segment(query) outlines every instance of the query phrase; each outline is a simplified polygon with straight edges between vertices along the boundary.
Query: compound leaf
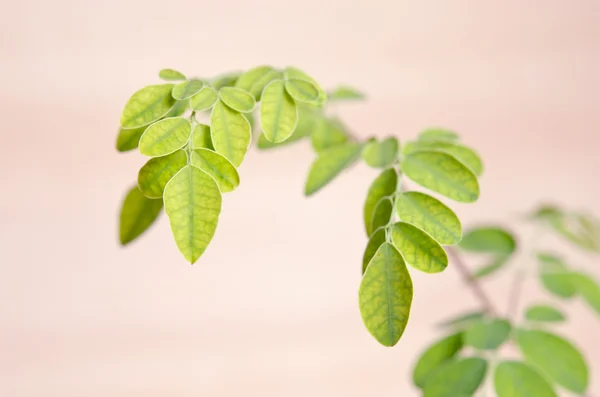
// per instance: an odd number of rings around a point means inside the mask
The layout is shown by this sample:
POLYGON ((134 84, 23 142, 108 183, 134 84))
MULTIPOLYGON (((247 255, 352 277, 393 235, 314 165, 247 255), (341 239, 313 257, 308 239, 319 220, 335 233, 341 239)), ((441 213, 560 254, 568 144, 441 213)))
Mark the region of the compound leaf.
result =
POLYGON ((503 255, 508 255, 513 253, 516 248, 516 243, 511 233, 506 230, 499 227, 489 226, 483 226, 470 229, 465 234, 459 244, 460 248, 466 251, 481 253, 489 253, 503 255))
POLYGON ((365 95, 361 92, 352 87, 346 86, 339 86, 327 94, 328 99, 331 103, 333 101, 356 100, 361 100, 365 99, 365 95))
POLYGON ((128 129, 132 129, 146 126, 165 116, 171 109, 175 105, 176 101, 171 95, 173 84, 150 85, 141 89, 134 93, 127 103, 121 115, 120 122, 121 127, 128 129))
POLYGON ((203 124, 197 124, 194 128, 192 138, 192 149, 206 148, 207 149, 214 150, 214 148, 211 137, 211 130, 209 125, 203 124))
POLYGON ((298 112, 295 101, 286 91, 282 80, 275 80, 268 84, 268 86, 264 89, 260 105, 260 112, 261 124, 264 136, 270 141, 276 143, 282 142, 288 139, 292 134, 298 121, 298 112))
POLYGON ((551 385, 536 371, 530 366, 524 363, 515 361, 503 361, 496 367, 494 377, 494 386, 498 397, 558 397, 551 385))
POLYGON ((191 163, 207 173, 215 179, 222 193, 231 192, 238 186, 240 181, 237 169, 223 156, 211 150, 203 148, 198 148, 192 152, 191 163))
POLYGON ((154 222, 160 213, 163 206, 162 200, 156 200, 150 199, 144 196, 137 186, 133 186, 128 192, 124 200, 121 208, 119 229, 120 243, 123 245, 130 243, 147 230, 154 222))
POLYGON ((244 158, 251 140, 251 129, 248 120, 240 113, 235 111, 227 106, 220 99, 212 109, 210 121, 211 125, 211 136, 214 147, 216 151, 226 157, 235 167, 239 167, 244 158))
POLYGON ((261 99, 262 92, 267 85, 273 80, 281 78, 281 72, 280 72, 269 66, 259 66, 248 71, 240 76, 237 80, 235 86, 251 93, 257 101, 261 99))
POLYGON ((411 142, 404 146, 403 153, 406 154, 419 150, 438 150, 450 154, 471 170, 475 175, 480 176, 483 171, 483 164, 479 155, 469 148, 454 142, 430 140, 423 140, 421 141, 411 142))
POLYGON ((209 86, 204 86, 201 90, 190 98, 190 106, 193 110, 198 112, 208 110, 213 107, 216 102, 218 98, 218 94, 216 90, 209 86))
POLYGON ((571 276, 571 280, 575 287, 577 291, 586 302, 595 310, 598 315, 600 315, 600 287, 590 276, 580 273, 576 273, 571 276))
POLYGON ((317 100, 319 96, 319 92, 318 88, 314 86, 311 82, 303 80, 297 79, 289 79, 285 81, 285 88, 289 95, 295 100, 301 102, 313 102, 317 100))
POLYGON ((401 253, 408 264, 422 271, 429 273, 435 273, 443 271, 448 266, 448 257, 446 253, 439 243, 432 238, 426 233, 411 224, 403 222, 398 222, 393 225, 391 232, 392 240, 394 245, 401 253))
POLYGON ((565 317, 562 312, 555 308, 547 305, 532 305, 526 310, 525 317, 527 320, 537 322, 561 322, 565 321, 565 317))
POLYGON ((369 188, 363 209, 363 218, 366 232, 369 237, 374 231, 372 228, 374 211, 379 201, 384 197, 388 197, 395 193, 397 188, 398 176, 396 172, 392 167, 383 171, 372 183, 369 188))
POLYGON ((182 148, 189 140, 191 133, 191 124, 188 119, 181 117, 174 117, 161 120, 149 126, 140 138, 139 147, 141 153, 145 155, 153 157, 164 156, 182 148))
POLYGON ((378 228, 373 234, 370 238, 368 242, 363 255, 362 268, 362 274, 364 274, 366 270, 369 263, 381 245, 386 242, 386 232, 384 228, 378 228))
POLYGON ((508 338, 510 334, 511 326, 508 321, 501 319, 482 319, 472 324, 465 332, 464 337, 464 344, 482 350, 494 350, 501 346, 508 338))
POLYGON ((185 81, 177 84, 173 87, 172 94, 173 98, 178 100, 182 100, 189 99, 200 91, 204 86, 204 82, 200 80, 191 80, 185 81))
POLYGON ((256 105, 255 97, 250 93, 240 88, 236 87, 224 87, 220 89, 219 94, 220 99, 228 106, 234 110, 243 113, 248 113, 253 111, 256 105))
POLYGON ((546 253, 538 253, 538 259, 540 263, 540 279, 542 284, 546 290, 555 295, 562 298, 572 298, 578 292, 573 282, 573 275, 567 268, 563 261, 559 257, 546 253))
POLYGON ((376 168, 385 168, 389 166, 397 159, 399 146, 398 140, 393 137, 389 137, 380 142, 374 140, 366 144, 366 145, 362 153, 363 160, 370 166, 376 168))
POLYGON ((159 73, 159 77, 164 80, 169 81, 171 81, 186 80, 186 76, 180 72, 173 69, 161 69, 159 73))
POLYGON ((187 154, 182 150, 178 150, 168 155, 150 159, 140 170, 138 174, 138 187, 146 197, 157 199, 162 197, 166 185, 171 178, 182 168, 187 165, 187 154))
POLYGON ((315 193, 330 182, 345 169, 354 163, 358 158, 362 149, 362 145, 350 142, 332 148, 320 153, 311 166, 305 187, 305 195, 309 196, 315 193))
POLYGON ((456 356, 456 355, 463 347, 462 333, 460 332, 446 337, 434 343, 425 350, 418 360, 413 371, 413 381, 416 386, 423 388, 429 376, 444 363, 456 356))
POLYGON ((443 364, 429 376, 425 382, 423 390, 424 392, 423 397, 465 397, 472 396, 482 383, 487 369, 487 363, 484 359, 476 357, 470 357, 447 361, 443 364))

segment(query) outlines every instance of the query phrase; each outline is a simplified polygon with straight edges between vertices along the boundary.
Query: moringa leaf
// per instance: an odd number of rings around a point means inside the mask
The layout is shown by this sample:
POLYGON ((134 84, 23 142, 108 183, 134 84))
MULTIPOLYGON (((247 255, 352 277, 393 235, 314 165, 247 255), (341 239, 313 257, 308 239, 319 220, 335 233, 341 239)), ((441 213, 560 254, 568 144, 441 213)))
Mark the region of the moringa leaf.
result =
POLYGON ((216 102, 218 98, 218 94, 216 90, 209 86, 204 86, 201 90, 190 98, 190 107, 195 111, 204 111, 208 110, 213 107, 216 102))
POLYGON ((256 105, 256 102, 253 96, 248 92, 240 88, 234 87, 223 87, 219 92, 219 96, 222 101, 228 106, 234 110, 243 113, 248 113, 253 111, 256 105))
POLYGON ((190 98, 199 92, 204 86, 204 82, 200 80, 189 80, 177 84, 173 87, 172 94, 173 98, 177 100, 185 100, 190 98))
POLYGON ((164 192, 164 200, 165 210, 169 218, 173 234, 178 247, 185 258, 193 264, 204 253, 216 230, 218 219, 221 209, 221 194, 215 181, 207 173, 192 165, 187 165, 176 174, 168 183, 164 192))
POLYGON ((494 386, 498 397, 558 397, 551 385, 536 371, 530 366, 524 363, 515 361, 504 361, 497 365, 494 376, 494 386))
POLYGON ((515 240, 510 232, 500 227, 490 226, 482 226, 478 227, 472 228, 466 232, 459 244, 460 248, 466 251, 480 253, 489 253, 501 255, 508 255, 513 253, 516 248, 516 244, 515 240))
POLYGON ((251 130, 249 122, 242 114, 231 109, 219 100, 212 109, 210 120, 211 126, 211 136, 214 147, 216 151, 226 157, 235 167, 239 167, 244 158, 251 140, 251 130))
POLYGON ((132 150, 138 147, 140 138, 146 129, 148 127, 146 126, 134 129, 120 129, 118 134, 116 143, 116 147, 119 152, 124 152, 132 150))
POLYGON ((318 191, 330 182, 345 169, 352 165, 358 158, 362 149, 362 145, 350 142, 332 148, 320 153, 317 158, 312 164, 310 169, 305 187, 305 195, 310 196, 318 191))
POLYGON ((463 329, 468 326, 481 319, 485 318, 485 313, 481 311, 477 311, 473 312, 470 312, 450 319, 443 322, 438 325, 444 328, 451 327, 457 329, 463 329))
POLYGON ((462 333, 459 332, 445 337, 431 345, 421 354, 413 370, 413 381, 416 386, 420 388, 424 387, 429 376, 444 363, 456 356, 463 346, 462 333))
POLYGON ((163 84, 147 86, 134 93, 127 103, 121 115, 120 122, 121 127, 127 129, 133 129, 146 126, 158 120, 166 115, 171 109, 175 105, 176 101, 171 95, 173 84, 163 84))
POLYGON ((311 136, 311 143, 315 151, 319 153, 348 141, 348 137, 342 124, 338 120, 325 118, 322 118, 315 123, 314 130, 311 136))
POLYGON ((161 69, 159 73, 159 77, 164 80, 169 81, 171 81, 186 80, 186 76, 180 72, 173 69, 161 69))
POLYGON ((402 335, 409 319, 413 293, 412 280, 400 253, 389 243, 384 243, 379 248, 368 265, 359 288, 359 303, 361 315, 364 323, 371 335, 380 343, 385 346, 394 346, 402 335))
POLYGON ((286 92, 283 80, 274 80, 264 89, 260 105, 260 116, 263 133, 268 140, 275 143, 283 142, 291 136, 298 122, 298 111, 294 99, 286 92))
POLYGON ((297 142, 303 138, 311 136, 316 127, 315 127, 320 121, 322 115, 317 115, 314 111, 308 110, 304 107, 298 107, 298 123, 292 135, 285 141, 278 143, 273 143, 266 138, 263 133, 260 134, 257 145, 259 149, 268 149, 280 147, 292 143, 297 142))
POLYGON ((477 153, 468 147, 453 142, 433 140, 420 140, 422 141, 411 142, 405 145, 403 149, 403 154, 408 154, 415 151, 422 150, 438 150, 447 153, 451 155, 468 168, 476 175, 479 176, 483 173, 483 164, 481 159, 477 153))
POLYGON ((473 396, 475 392, 483 382, 487 368, 487 363, 484 359, 476 357, 468 357, 448 361, 443 364, 429 376, 425 382, 423 389, 423 397, 466 397, 473 396))
POLYGON ((376 168, 385 168, 391 165, 397 159, 399 146, 398 140, 393 137, 389 137, 380 142, 374 141, 367 143, 362 153, 362 157, 369 166, 376 168))
POLYGON ((526 310, 525 317, 527 320, 537 322, 564 322, 566 318, 565 317, 562 312, 557 309, 547 305, 532 305, 526 310))
POLYGON ((490 263, 486 265, 479 268, 473 272, 472 277, 475 279, 480 279, 492 274, 501 269, 504 265, 508 263, 509 255, 498 255, 493 257, 490 263))
POLYGON ((582 355, 574 346, 564 339, 556 335, 544 331, 519 329, 516 333, 516 341, 526 361, 529 362, 538 368, 553 381, 567 389, 576 393, 582 394, 586 391, 588 384, 588 370, 587 365, 582 355))
POLYGON ((235 86, 251 93, 255 97, 256 101, 260 100, 264 88, 273 80, 282 78, 282 73, 269 66, 259 66, 248 71, 240 76, 236 82, 235 86))
POLYGON ((287 67, 284 71, 284 76, 288 79, 297 79, 307 81, 311 83, 318 89, 319 93, 318 99, 316 100, 316 104, 318 107, 322 106, 325 102, 327 98, 327 94, 317 82, 310 76, 301 70, 293 67, 287 67))
POLYGON ((361 92, 351 87, 347 86, 339 86, 327 94, 328 99, 331 103, 333 101, 356 100, 361 100, 365 99, 365 95, 361 92))
POLYGON ((595 310, 598 315, 600 315, 600 286, 589 276, 582 273, 576 273, 571 276, 571 280, 575 287, 578 293, 586 302, 590 306, 595 310))
POLYGON ((428 128, 421 132, 418 137, 418 141, 450 141, 448 142, 457 141, 460 137, 453 131, 440 128, 428 128))
POLYGON ((162 198, 165 187, 169 180, 182 168, 187 165, 187 154, 182 150, 178 150, 168 155, 161 157, 156 157, 149 160, 140 170, 138 174, 138 186, 140 190, 146 197, 155 199, 162 198))
POLYGON ((396 199, 396 212, 400 220, 411 224, 425 231, 441 244, 448 245, 452 245, 456 244, 461 240, 462 232, 462 227, 460 221, 454 212, 440 201, 426 194, 415 191, 410 191, 399 195, 396 199))
POLYGON ((287 92, 295 101, 304 102, 312 102, 316 101, 319 97, 319 92, 318 88, 314 86, 311 82, 303 80, 297 79, 292 78, 292 79, 285 80, 285 88, 287 92))
POLYGON ((439 151, 415 151, 405 156, 402 162, 402 171, 412 180, 422 186, 459 202, 473 202, 477 200, 479 196, 479 185, 476 176, 465 166, 449 154, 439 151))
POLYGON ((192 152, 191 162, 195 166, 199 168, 211 176, 217 183, 222 193, 231 192, 238 186, 240 181, 238 172, 231 162, 221 155, 211 150, 203 148, 198 148, 192 152))
POLYGON ((191 133, 191 124, 188 119, 181 117, 174 117, 161 120, 149 126, 140 138, 139 149, 142 154, 153 157, 164 156, 182 148, 189 140, 191 133))
POLYGON ((398 222, 393 225, 391 232, 392 240, 394 245, 400 252, 408 264, 424 272, 431 273, 437 273, 442 271, 448 266, 448 257, 446 253, 439 243, 432 238, 426 233, 411 224, 403 222, 398 222))
POLYGON ((192 149, 197 149, 204 148, 214 150, 214 148, 211 137, 211 133, 210 126, 203 124, 197 124, 194 128, 192 138, 192 149))
POLYGON ((473 347, 480 350, 495 350, 508 340, 511 330, 511 326, 509 322, 503 319, 482 319, 472 324, 465 332, 464 337, 464 341, 465 345, 473 347))
POLYGON ((125 197, 121 207, 119 229, 120 243, 123 245, 130 243, 147 230, 154 222, 160 213, 163 206, 162 200, 156 200, 150 199, 144 196, 136 185, 130 189, 125 197))
POLYGON ((381 245, 386 242, 386 232, 385 228, 378 228, 373 234, 370 238, 368 242, 363 255, 362 266, 362 274, 364 274, 366 270, 368 265, 375 254, 381 245))
POLYGON ((368 191, 363 210, 363 219, 367 236, 371 236, 374 230, 372 229, 373 217, 375 208, 380 200, 384 197, 390 196, 394 194, 397 188, 398 176, 396 172, 392 167, 380 173, 378 177, 371 184, 368 191))
POLYGON ((539 253, 537 257, 540 264, 540 280, 545 289, 556 296, 563 298, 571 298, 576 295, 577 291, 574 283, 572 274, 564 263, 559 257, 546 253, 539 253))
POLYGON ((385 197, 380 199, 375 208, 373 214, 372 221, 371 230, 375 230, 381 227, 386 227, 390 221, 392 217, 393 213, 393 206, 391 198, 385 197))
POLYGON ((238 72, 233 72, 229 73, 226 73, 222 75, 218 76, 212 80, 211 84, 216 90, 220 90, 222 88, 235 86, 241 74, 238 72))
POLYGON ((187 110, 188 106, 188 102, 186 101, 177 101, 175 104, 167 114, 165 117, 169 118, 170 117, 177 117, 183 115, 187 110))

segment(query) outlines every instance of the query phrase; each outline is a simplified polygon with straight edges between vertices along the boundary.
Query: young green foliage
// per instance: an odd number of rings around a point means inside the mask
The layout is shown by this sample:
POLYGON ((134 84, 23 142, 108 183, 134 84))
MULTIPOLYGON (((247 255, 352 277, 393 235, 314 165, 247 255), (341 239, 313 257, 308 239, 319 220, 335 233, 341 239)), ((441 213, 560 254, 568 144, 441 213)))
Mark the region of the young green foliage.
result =
POLYGON ((425 380, 423 391, 423 397, 456 397, 471 396, 475 393, 482 383, 487 370, 487 363, 484 359, 476 357, 468 357, 448 361, 443 364, 425 380))
POLYGON ((500 347, 509 337, 511 326, 509 322, 503 319, 483 319, 471 325, 464 333, 464 344, 480 350, 494 350, 500 347))
POLYGON ((438 341, 429 347, 424 351, 414 367, 413 376, 413 381, 416 386, 423 388, 429 376, 444 363, 452 359, 459 353, 463 346, 463 338, 462 333, 459 332, 446 337, 438 341))
POLYGON ((128 192, 123 202, 120 215, 120 220, 119 237, 121 245, 126 245, 134 240, 151 226, 157 218, 163 208, 163 204, 162 200, 158 200, 150 199, 144 196, 137 186, 133 186, 128 192))
POLYGON ((532 367, 522 362, 514 361, 503 361, 496 367, 494 375, 494 387, 498 397, 558 397, 550 384, 532 367))

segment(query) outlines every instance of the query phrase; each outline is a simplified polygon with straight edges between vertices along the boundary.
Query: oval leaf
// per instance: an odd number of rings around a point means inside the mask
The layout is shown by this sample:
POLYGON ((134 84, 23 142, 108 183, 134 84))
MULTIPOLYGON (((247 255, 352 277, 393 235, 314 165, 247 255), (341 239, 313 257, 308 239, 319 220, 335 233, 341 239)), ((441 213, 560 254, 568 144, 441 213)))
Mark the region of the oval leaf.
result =
POLYGON ((384 168, 391 165, 397 158, 399 145, 397 138, 390 137, 380 142, 374 141, 369 142, 365 147, 362 153, 362 157, 369 166, 376 168, 384 168))
POLYGON ((402 254, 408 264, 422 271, 429 273, 437 273, 442 271, 448 266, 448 256, 442 247, 432 238, 426 233, 412 225, 404 222, 398 222, 393 225, 391 233, 393 244, 402 254))
POLYGON ((366 270, 368 265, 375 254, 381 245, 386 242, 386 232, 384 228, 378 228, 373 234, 370 238, 368 242, 363 255, 362 270, 362 274, 364 274, 366 270))
POLYGON ((134 129, 120 129, 119 133, 117 137, 116 147, 119 152, 124 152, 132 150, 138 147, 140 138, 146 129, 148 127, 146 126, 134 129))
POLYGON ((359 91, 354 88, 347 86, 339 86, 327 94, 328 99, 331 103, 333 101, 356 100, 361 100, 365 99, 365 95, 359 91))
POLYGON ((165 210, 169 218, 173 234, 178 247, 185 258, 193 264, 205 251, 215 232, 221 208, 221 194, 215 181, 207 173, 192 165, 187 165, 176 174, 168 183, 164 192, 164 200, 165 210))
POLYGON ((413 293, 412 281, 400 253, 390 243, 384 243, 379 248, 369 264, 360 285, 359 292, 359 303, 362 320, 369 331, 383 346, 394 346, 401 337, 408 322, 413 293))
POLYGON ((266 138, 270 141, 276 143, 282 142, 288 139, 292 134, 296 126, 298 119, 298 111, 294 100, 285 90, 283 80, 275 80, 268 85, 264 90, 260 105, 260 114, 262 130, 266 138))
POLYGON ((253 111, 256 105, 256 101, 252 94, 240 88, 234 87, 223 87, 219 92, 219 96, 222 101, 228 106, 234 110, 243 113, 248 113, 253 111))
POLYGON ((218 98, 218 93, 211 87, 205 86, 197 93, 190 98, 190 106, 193 110, 198 112, 208 110, 213 107, 218 98))
POLYGON ((402 162, 402 169, 407 176, 415 182, 424 187, 448 197, 459 202, 473 202, 477 200, 479 196, 479 185, 476 176, 465 166, 452 156, 446 153, 438 151, 416 151, 407 155, 402 162))
POLYGON ((387 197, 383 197, 377 204, 374 211, 373 216, 371 228, 373 231, 381 227, 386 227, 390 221, 392 217, 393 211, 393 206, 391 198, 387 197))
POLYGON ((192 149, 197 149, 204 148, 214 150, 214 148, 211 137, 211 133, 210 126, 203 124, 197 124, 194 128, 193 132, 192 141, 192 149))
POLYGON ((512 254, 516 248, 516 243, 511 233, 499 227, 487 226, 470 229, 463 237, 459 244, 460 248, 466 251, 481 253, 489 253, 505 255, 512 254))
POLYGON ((440 327, 446 328, 448 327, 456 329, 463 329, 486 317, 485 316, 485 313, 481 311, 477 311, 475 312, 471 312, 464 314, 458 316, 447 320, 439 324, 440 327))
POLYGON ((315 193, 330 182, 345 169, 354 163, 359 157, 362 148, 360 144, 352 143, 346 143, 327 150, 319 154, 317 158, 312 164, 310 169, 305 187, 305 195, 309 196, 315 193))
POLYGON ((281 72, 278 71, 269 66, 259 66, 248 71, 240 76, 236 82, 235 86, 244 90, 252 94, 257 101, 261 99, 261 96, 264 89, 271 81, 281 78, 281 72))
POLYGON ((196 166, 204 171, 214 178, 220 189, 223 193, 232 191, 238 186, 240 181, 238 172, 231 162, 221 155, 211 150, 199 148, 193 151, 191 160, 193 165, 196 166))
POLYGON ((325 102, 327 98, 326 92, 322 88, 314 79, 303 71, 299 69, 292 67, 287 67, 284 71, 284 75, 286 79, 297 79, 307 81, 311 83, 318 89, 319 93, 318 98, 315 103, 316 106, 322 106, 325 102))
POLYGON ((164 156, 182 148, 189 140, 191 133, 191 124, 188 119, 180 117, 174 117, 161 120, 149 126, 140 138, 139 149, 142 154, 153 157, 164 156))
POLYGON ((370 236, 373 232, 372 226, 374 210, 379 201, 384 197, 390 196, 396 192, 398 177, 396 171, 392 168, 389 169, 385 170, 372 182, 369 188, 363 209, 363 219, 367 235, 370 236))
POLYGON ((396 199, 396 212, 402 221, 412 224, 426 232, 441 244, 450 245, 456 244, 461 240, 462 232, 462 227, 460 221, 453 211, 438 200, 426 194, 414 191, 410 191, 399 195, 396 199))
POLYGON ((562 312, 550 306, 546 305, 533 305, 528 308, 525 315, 526 319, 530 321, 541 322, 561 322, 565 321, 565 317, 562 312))
POLYGON ((290 143, 297 142, 302 139, 311 135, 316 128, 317 125, 320 124, 321 116, 310 110, 308 110, 304 107, 298 107, 298 123, 291 136, 286 141, 278 143, 274 143, 270 141, 261 133, 258 140, 257 147, 260 149, 268 149, 281 147, 290 143))
POLYGON ((417 150, 438 150, 449 154, 456 158, 460 162, 471 170, 475 175, 480 176, 483 172, 483 164, 481 159, 478 154, 471 149, 463 145, 456 143, 444 141, 425 140, 423 141, 412 142, 404 146, 403 153, 408 154, 417 150))
POLYGON ((173 84, 164 84, 160 85, 154 85, 145 87, 134 93, 125 106, 120 119, 120 125, 124 128, 131 129, 146 126, 165 116, 171 109, 175 105, 176 101, 171 95, 173 84))
POLYGON ((240 72, 233 72, 231 73, 226 73, 218 76, 211 81, 211 85, 217 90, 219 90, 224 87, 230 87, 235 85, 237 81, 240 76, 240 72))
POLYGON ((317 87, 316 87, 310 82, 304 80, 296 79, 290 79, 285 81, 285 89, 294 100, 302 102, 313 102, 317 100, 319 96, 319 92, 317 87))
POLYGON ((180 72, 172 69, 161 69, 159 73, 159 77, 164 80, 169 81, 171 81, 186 80, 186 76, 180 72))
POLYGON ((555 295, 562 298, 572 298, 578 292, 573 282, 573 274, 569 271, 564 263, 560 258, 550 254, 544 253, 538 254, 538 259, 540 263, 540 279, 542 284, 546 290, 555 295))
POLYGON ((494 386, 498 397, 558 397, 551 386, 543 377, 527 364, 515 361, 506 361, 499 364, 496 368, 494 376, 494 386))
POLYGON ((177 117, 183 115, 186 111, 188 107, 188 101, 177 101, 175 104, 167 114, 165 117, 177 117))
POLYGON ((413 371, 413 381, 416 386, 423 388, 429 376, 444 363, 456 356, 456 354, 463 348, 462 333, 457 333, 452 335, 448 336, 428 347, 418 360, 413 371))
POLYGON ((561 337, 544 331, 534 330, 517 330, 516 339, 519 347, 526 361, 531 363, 537 367, 552 380, 565 388, 578 394, 582 394, 586 391, 588 384, 588 369, 586 363, 581 354, 575 347, 561 337))
POLYGON ((200 80, 191 80, 185 81, 177 84, 173 87, 172 94, 173 98, 178 100, 182 100, 189 99, 200 91, 204 87, 204 82, 200 80))
POLYGON ((469 326, 464 335, 464 344, 480 350, 494 350, 501 346, 509 338, 511 327, 508 321, 501 319, 483 319, 469 326))
POLYGON ((133 186, 128 192, 121 207, 119 228, 120 244, 125 245, 133 241, 150 227, 154 222, 160 213, 163 206, 162 200, 156 200, 150 199, 144 196, 137 186, 133 186))
POLYGON ((163 194, 166 185, 171 178, 182 168, 187 165, 187 155, 183 150, 179 150, 169 155, 150 159, 140 170, 138 174, 138 187, 147 198, 161 198, 163 194))
POLYGON ((235 167, 239 167, 244 158, 251 140, 251 129, 248 120, 240 113, 233 110, 220 101, 217 101, 211 112, 211 137, 215 150, 227 158, 235 167))
POLYGON ((418 139, 421 141, 455 141, 459 139, 459 136, 453 131, 445 129, 439 128, 430 128, 425 130, 420 133, 418 139))
POLYGON ((348 137, 343 126, 339 120, 326 118, 322 118, 316 122, 311 137, 311 144, 316 152, 321 152, 348 141, 348 137))
POLYGON ((600 288, 598 284, 590 277, 584 274, 578 273, 573 274, 571 280, 575 287, 577 291, 588 304, 595 310, 598 315, 600 315, 600 288))
POLYGON ((482 383, 487 369, 487 364, 485 360, 481 358, 471 357, 448 361, 443 364, 433 373, 428 378, 425 383, 423 397, 465 397, 472 396, 482 383))

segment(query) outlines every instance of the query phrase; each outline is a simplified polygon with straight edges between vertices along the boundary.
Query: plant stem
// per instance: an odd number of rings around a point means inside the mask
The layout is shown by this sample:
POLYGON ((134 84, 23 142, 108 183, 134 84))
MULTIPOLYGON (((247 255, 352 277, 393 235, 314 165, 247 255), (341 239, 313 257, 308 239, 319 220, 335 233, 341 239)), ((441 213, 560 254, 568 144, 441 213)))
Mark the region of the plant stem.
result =
POLYGON ((469 286, 474 295, 478 298, 482 305, 485 312, 490 315, 495 316, 497 312, 491 301, 476 279, 471 274, 468 268, 454 247, 446 247, 447 252, 451 259, 451 260, 461 275, 466 284, 469 286))

